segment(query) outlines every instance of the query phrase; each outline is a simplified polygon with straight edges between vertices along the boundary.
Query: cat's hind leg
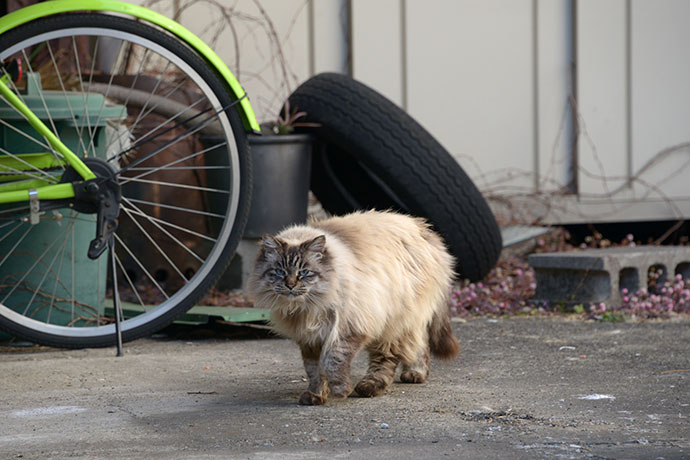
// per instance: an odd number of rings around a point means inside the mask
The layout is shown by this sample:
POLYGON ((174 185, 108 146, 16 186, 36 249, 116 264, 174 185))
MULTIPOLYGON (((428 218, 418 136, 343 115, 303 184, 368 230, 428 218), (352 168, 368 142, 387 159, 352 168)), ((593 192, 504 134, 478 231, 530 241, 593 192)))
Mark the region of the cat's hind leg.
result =
POLYGON ((326 404, 329 390, 328 387, 328 382, 322 369, 319 364, 319 360, 321 352, 321 346, 311 345, 300 345, 304 365, 309 381, 309 385, 308 390, 303 393, 298 402, 303 405, 321 405, 326 404))
POLYGON ((400 377, 400 381, 404 383, 424 383, 429 375, 430 353, 429 345, 420 347, 414 355, 414 359, 410 360, 404 359, 402 363, 402 371, 400 377))
POLYGON ((356 385, 355 390, 360 396, 367 397, 372 397, 382 394, 391 384, 394 378, 396 369, 400 359, 391 351, 389 347, 383 349, 379 348, 373 348, 369 349, 369 365, 367 373, 360 382, 356 385))

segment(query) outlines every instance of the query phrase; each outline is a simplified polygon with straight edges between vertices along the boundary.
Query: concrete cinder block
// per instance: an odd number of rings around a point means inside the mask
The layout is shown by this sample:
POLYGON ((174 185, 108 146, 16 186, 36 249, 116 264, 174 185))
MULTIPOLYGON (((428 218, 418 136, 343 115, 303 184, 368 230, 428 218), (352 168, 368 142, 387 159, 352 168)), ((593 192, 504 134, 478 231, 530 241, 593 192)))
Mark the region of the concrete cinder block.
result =
POLYGON ((690 276, 690 247, 682 246, 637 246, 579 250, 569 252, 534 254, 529 256, 528 261, 535 271, 536 283, 535 301, 562 302, 571 305, 581 303, 604 302, 610 305, 620 305, 621 301, 620 291, 624 288, 631 292, 647 286, 649 269, 653 266, 662 269, 665 277, 680 274, 686 278, 690 276))

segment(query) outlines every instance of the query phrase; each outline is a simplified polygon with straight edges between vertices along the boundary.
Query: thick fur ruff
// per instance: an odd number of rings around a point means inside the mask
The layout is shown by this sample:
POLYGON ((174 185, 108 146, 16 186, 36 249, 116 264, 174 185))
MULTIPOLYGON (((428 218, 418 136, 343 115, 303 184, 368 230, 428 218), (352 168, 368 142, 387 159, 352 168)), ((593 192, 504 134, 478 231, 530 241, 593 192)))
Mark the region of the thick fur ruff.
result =
POLYGON ((272 291, 264 275, 274 261, 269 243, 264 240, 250 284, 256 300, 256 307, 271 308, 271 321, 276 331, 300 344, 322 347, 321 355, 351 337, 361 338, 361 347, 395 355, 403 365, 411 365, 419 361, 427 350, 442 358, 453 358, 459 351, 459 343, 451 331, 448 310, 448 297, 453 277, 454 262, 441 239, 423 220, 391 212, 368 211, 315 222, 307 226, 294 226, 279 233, 274 239, 285 251, 325 235, 325 247, 319 255, 311 262, 320 268, 318 279, 304 296, 288 297, 272 291))

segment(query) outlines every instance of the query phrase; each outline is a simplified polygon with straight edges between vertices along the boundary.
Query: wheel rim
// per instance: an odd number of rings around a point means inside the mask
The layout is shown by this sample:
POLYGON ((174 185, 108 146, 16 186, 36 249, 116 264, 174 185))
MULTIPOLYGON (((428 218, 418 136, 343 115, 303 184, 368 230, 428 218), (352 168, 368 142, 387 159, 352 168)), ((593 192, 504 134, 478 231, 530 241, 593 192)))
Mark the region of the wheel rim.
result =
MULTIPOLYGON (((193 135, 197 143, 200 130, 189 134, 192 129, 179 123, 182 117, 193 118, 193 111, 174 114, 148 127, 143 121, 157 117, 153 104, 144 104, 137 115, 130 114, 129 100, 125 100, 127 133, 122 134, 110 127, 111 143, 137 145, 137 139, 122 139, 131 135, 145 140, 157 135, 157 140, 140 144, 134 154, 115 157, 119 169, 133 163, 144 148, 161 149, 159 153, 120 176, 123 192, 123 200, 120 214, 121 224, 115 238, 118 274, 121 296, 146 312, 125 321, 122 326, 125 333, 160 317, 201 289, 221 256, 224 241, 228 239, 238 211, 240 188, 240 166, 232 129, 227 115, 221 111, 213 120, 220 123, 228 151, 218 155, 222 147, 202 147, 186 158, 170 161, 161 167, 150 165, 150 161, 193 135), (151 196, 152 191, 173 187, 180 193, 195 193, 206 199, 213 195, 226 195, 217 206, 187 207, 151 196), (205 178, 222 175, 229 182, 230 190, 211 187, 200 181, 198 185, 150 179, 176 171, 203 174, 205 178), (159 215, 181 213, 195 219, 213 220, 207 233, 187 227, 183 219, 166 220, 159 215), (144 259, 133 246, 137 235, 145 240, 144 246, 165 261, 162 269, 144 259), (198 264, 187 266, 172 259, 163 245, 163 238, 198 264), (203 168, 189 166, 189 162, 201 156, 205 159, 221 156, 221 164, 215 165, 204 161, 203 168), (176 125, 174 129, 190 135, 171 140, 160 134, 167 127, 176 125), (180 286, 175 288, 165 277, 175 277, 180 286), (126 235, 123 226, 127 221, 130 233, 134 227, 139 230, 126 235), (150 295, 148 288, 158 292, 150 295)), ((73 284, 78 275, 72 275, 69 287, 62 286, 63 265, 78 265, 75 244, 82 235, 75 236, 75 228, 85 222, 93 221, 94 215, 57 210, 64 231, 48 243, 54 245, 35 256, 39 264, 25 269, 34 286, 27 302, 26 293, 18 296, 26 279, 16 275, 14 288, 4 286, 0 293, 0 311, 4 317, 23 327, 47 334, 78 338, 107 336, 115 332, 113 324, 104 324, 102 312, 109 303, 105 292, 96 292, 99 303, 94 317, 85 322, 76 318, 86 313, 73 284), (72 308, 71 319, 66 326, 51 324, 57 314, 66 308, 72 308), (65 303, 54 291, 72 292, 73 300, 65 303), (38 310, 45 310, 47 299, 49 312, 38 314, 38 310)), ((92 27, 70 27, 41 34, 22 41, 0 52, 0 60, 21 53, 31 68, 31 56, 21 52, 42 43, 50 56, 49 67, 61 68, 52 44, 57 39, 71 39, 77 51, 79 39, 86 36, 97 51, 101 40, 119 41, 119 54, 135 51, 145 56, 133 65, 142 69, 149 65, 145 61, 167 61, 165 75, 185 74, 205 99, 200 103, 195 100, 191 109, 207 105, 216 109, 224 107, 204 78, 185 60, 153 41, 127 31, 92 27)), ((7 267, 19 256, 17 249, 32 238, 32 227, 12 219, 0 223, 0 237, 5 240, 5 250, 0 253, 0 274, 8 279, 7 267)), ((90 154, 98 128, 89 127, 85 135, 77 129, 80 149, 90 154)), ((88 266, 96 272, 97 290, 105 290, 102 280, 107 274, 106 261, 102 258, 88 266)), ((71 114, 74 127, 91 124, 94 113, 85 112, 85 121, 71 114)), ((179 96, 175 87, 162 91, 163 83, 159 77, 160 95, 179 96)), ((0 210, 0 217, 15 216, 17 205, 0 210)), ((55 74, 64 94, 72 92, 64 88, 66 75, 55 74)), ((92 55, 93 62, 89 76, 91 83, 97 59, 92 55)), ((55 121, 49 118, 46 124, 57 132, 55 121)), ((102 107, 94 126, 103 120, 102 107)), ((110 78, 108 88, 117 87, 110 78)), ((74 65, 81 72, 82 62, 74 65)), ((81 53, 75 52, 75 62, 81 53)), ((36 228, 47 225, 42 221, 36 228)), ((12 154, 5 149, 1 154, 12 154)))

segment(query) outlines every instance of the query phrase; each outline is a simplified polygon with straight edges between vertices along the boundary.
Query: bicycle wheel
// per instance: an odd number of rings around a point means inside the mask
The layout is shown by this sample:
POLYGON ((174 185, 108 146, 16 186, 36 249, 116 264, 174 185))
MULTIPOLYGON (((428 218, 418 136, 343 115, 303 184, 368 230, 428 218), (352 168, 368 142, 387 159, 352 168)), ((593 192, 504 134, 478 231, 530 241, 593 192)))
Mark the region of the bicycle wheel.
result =
MULTIPOLYGON (((153 333, 187 311, 221 275, 234 253, 246 223, 251 190, 251 167, 246 135, 233 96, 213 68, 186 45, 162 30, 122 17, 98 13, 47 16, 0 35, 0 62, 20 58, 27 79, 13 88, 30 108, 73 152, 78 153, 93 170, 116 175, 121 195, 117 229, 114 238, 114 271, 106 252, 94 261, 87 257, 88 244, 96 235, 96 214, 74 205, 42 202, 39 223, 32 225, 29 203, 0 206, 0 329, 39 343, 64 347, 90 347, 114 345, 113 298, 115 284, 124 313, 122 328, 123 341, 153 333)), ((73 168, 59 165, 55 153, 8 104, 0 106, 0 155, 14 156, 45 151, 56 157, 51 167, 25 167, 20 177, 55 182, 75 181, 73 168)), ((18 181, 19 171, 5 168, 0 180, 18 181)))

